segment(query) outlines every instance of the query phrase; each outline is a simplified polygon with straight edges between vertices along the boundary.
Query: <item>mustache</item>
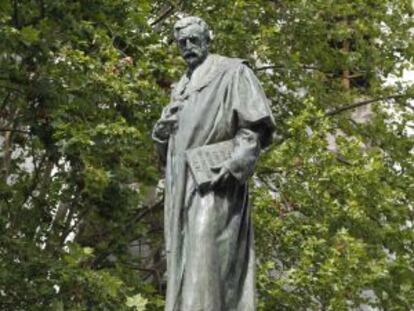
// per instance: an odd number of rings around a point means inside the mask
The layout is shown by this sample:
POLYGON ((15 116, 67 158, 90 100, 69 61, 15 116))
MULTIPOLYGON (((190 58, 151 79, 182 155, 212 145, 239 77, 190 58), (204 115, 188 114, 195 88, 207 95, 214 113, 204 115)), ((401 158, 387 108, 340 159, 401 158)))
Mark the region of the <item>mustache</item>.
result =
POLYGON ((199 54, 193 51, 191 51, 183 53, 184 58, 193 57, 197 57, 198 55, 199 54))

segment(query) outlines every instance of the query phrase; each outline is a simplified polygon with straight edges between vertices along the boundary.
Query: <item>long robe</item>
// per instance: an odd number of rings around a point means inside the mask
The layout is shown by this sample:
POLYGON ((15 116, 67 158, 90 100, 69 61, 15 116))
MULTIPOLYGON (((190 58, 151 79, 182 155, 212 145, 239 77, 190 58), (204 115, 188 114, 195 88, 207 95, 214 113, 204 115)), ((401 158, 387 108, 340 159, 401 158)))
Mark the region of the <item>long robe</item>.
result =
POLYGON ((253 234, 248 199, 247 179, 252 173, 261 148, 268 144, 274 124, 267 98, 253 72, 242 60, 212 54, 189 76, 185 73, 173 90, 170 104, 165 108, 162 117, 168 114, 170 108, 179 104, 183 107, 178 113, 178 129, 165 141, 153 135, 161 153, 166 158, 165 204, 165 231, 167 266, 167 280, 166 311, 255 311, 255 267, 253 234), (219 188, 204 193, 200 193, 186 162, 185 151, 192 148, 224 141, 234 138, 235 146, 231 159, 224 163, 231 173, 231 179, 219 188))

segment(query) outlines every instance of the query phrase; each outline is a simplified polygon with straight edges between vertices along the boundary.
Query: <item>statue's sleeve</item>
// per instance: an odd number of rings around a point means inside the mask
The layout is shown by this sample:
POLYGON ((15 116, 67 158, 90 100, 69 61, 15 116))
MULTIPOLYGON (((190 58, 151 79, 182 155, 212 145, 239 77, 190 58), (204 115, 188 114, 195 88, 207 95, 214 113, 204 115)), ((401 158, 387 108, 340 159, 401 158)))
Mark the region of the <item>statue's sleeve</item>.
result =
POLYGON ((275 123, 269 106, 269 102, 261 86, 259 81, 251 69, 246 64, 241 64, 235 74, 232 85, 232 105, 233 113, 238 128, 248 128, 260 134, 259 136, 262 148, 267 147, 271 141, 271 137, 275 127, 275 123))
POLYGON ((256 132, 247 128, 242 128, 238 130, 234 140, 235 147, 231 158, 224 164, 230 172, 232 176, 236 178, 241 184, 245 183, 247 180, 253 173, 256 161, 260 153, 260 143, 259 134, 256 132))
POLYGON ((230 99, 237 128, 237 132, 234 139, 235 145, 234 151, 230 160, 225 164, 231 173, 240 183, 244 183, 248 177, 252 175, 256 161, 260 153, 260 149, 269 145, 275 125, 268 100, 265 95, 260 83, 250 68, 243 64, 237 69, 232 82, 232 87, 230 99))

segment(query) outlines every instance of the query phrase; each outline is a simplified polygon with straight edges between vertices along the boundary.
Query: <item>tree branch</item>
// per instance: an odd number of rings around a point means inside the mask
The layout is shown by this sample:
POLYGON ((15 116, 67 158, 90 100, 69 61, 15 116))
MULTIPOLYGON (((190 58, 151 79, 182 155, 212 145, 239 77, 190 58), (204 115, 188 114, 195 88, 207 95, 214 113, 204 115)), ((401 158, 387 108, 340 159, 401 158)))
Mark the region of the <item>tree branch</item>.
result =
POLYGON ((166 19, 174 12, 175 7, 176 6, 172 5, 154 21, 149 25, 152 27, 153 27, 160 23, 166 19))
POLYGON ((15 129, 9 128, 0 128, 0 132, 13 132, 25 134, 30 134, 30 131, 26 130, 15 129))
POLYGON ((33 172, 33 176, 30 184, 26 190, 25 188, 23 192, 24 196, 20 206, 20 209, 22 209, 28 201, 31 196, 36 189, 38 185, 38 183, 41 178, 40 174, 42 173, 40 171, 47 159, 47 155, 46 153, 41 156, 40 162, 39 160, 38 165, 38 169, 33 172))
POLYGON ((19 29, 20 27, 19 19, 18 8, 18 0, 13 0, 13 13, 12 20, 15 28, 19 29))
POLYGON ((4 110, 9 99, 12 93, 13 92, 8 92, 4 99, 3 99, 0 110, 0 114, 1 114, 3 110, 4 110))
POLYGON ((45 16, 45 7, 44 0, 40 0, 39 3, 40 18, 43 19, 45 16))
MULTIPOLYGON (((269 69, 287 69, 287 67, 283 65, 265 65, 267 66, 258 67, 253 70, 257 72, 259 71, 263 71, 269 69)), ((302 68, 306 70, 321 70, 317 67, 308 65, 303 65, 302 68)))
POLYGON ((384 97, 356 102, 351 104, 345 105, 331 110, 326 112, 324 116, 331 116, 350 110, 367 105, 373 103, 386 100, 400 98, 407 97, 407 95, 404 95, 399 94, 395 95, 392 95, 384 97))
POLYGON ((150 24, 151 27, 157 28, 158 24, 162 23, 165 20, 172 15, 179 9, 183 9, 182 8, 184 1, 182 0, 174 4, 170 4, 170 6, 158 17, 151 23, 150 24))
POLYGON ((256 72, 261 71, 263 71, 269 69, 284 68, 284 66, 268 65, 266 66, 264 66, 255 68, 255 70, 256 72))
POLYGON ((71 233, 71 229, 72 227, 71 223, 75 214, 74 208, 73 204, 72 206, 66 205, 69 211, 67 216, 65 215, 63 215, 67 217, 65 221, 63 230, 61 232, 60 240, 59 245, 62 247, 64 244, 66 239, 69 235, 71 233))

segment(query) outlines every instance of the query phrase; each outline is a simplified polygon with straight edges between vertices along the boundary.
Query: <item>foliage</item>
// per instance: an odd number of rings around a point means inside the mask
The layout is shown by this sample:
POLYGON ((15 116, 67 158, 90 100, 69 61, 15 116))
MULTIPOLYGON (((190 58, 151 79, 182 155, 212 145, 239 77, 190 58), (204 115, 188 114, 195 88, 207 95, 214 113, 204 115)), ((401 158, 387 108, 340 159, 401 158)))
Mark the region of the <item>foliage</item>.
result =
POLYGON ((252 183, 258 266, 259 310, 348 310, 366 304, 385 310, 409 310, 414 304, 413 164, 413 136, 409 135, 413 125, 413 84, 399 82, 402 73, 414 60, 412 4, 409 0, 308 1, 242 1, 197 0, 191 1, 104 0, 82 1, 40 0, 1 0, 0 5, 0 166, 0 310, 162 310, 164 263, 162 253, 162 199, 156 189, 160 174, 149 132, 161 109, 168 101, 170 86, 184 67, 172 42, 171 26, 182 12, 202 16, 215 30, 212 52, 248 59, 262 82, 271 101, 281 141, 271 146, 263 155, 252 183), (354 112, 368 107, 369 118, 355 118, 354 112))
POLYGON ((154 121, 167 98, 167 93, 157 80, 169 78, 173 71, 159 66, 160 60, 168 61, 168 50, 160 47, 159 36, 153 33, 146 20, 151 13, 151 2, 97 0, 91 1, 3 1, 1 7, 1 113, 1 125, 4 136, 2 152, 1 205, 1 244, 0 310, 35 310, 58 309, 83 310, 93 308, 100 310, 127 310, 126 299, 138 293, 153 295, 153 290, 142 279, 147 276, 134 272, 146 266, 135 258, 131 258, 130 243, 144 237, 152 240, 152 245, 161 246, 159 234, 149 237, 156 224, 149 216, 159 215, 160 203, 145 201, 149 187, 157 180, 157 169, 152 158, 151 140, 148 134, 154 121))

